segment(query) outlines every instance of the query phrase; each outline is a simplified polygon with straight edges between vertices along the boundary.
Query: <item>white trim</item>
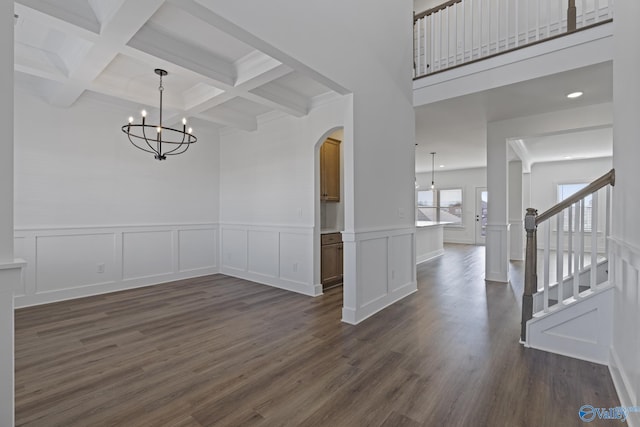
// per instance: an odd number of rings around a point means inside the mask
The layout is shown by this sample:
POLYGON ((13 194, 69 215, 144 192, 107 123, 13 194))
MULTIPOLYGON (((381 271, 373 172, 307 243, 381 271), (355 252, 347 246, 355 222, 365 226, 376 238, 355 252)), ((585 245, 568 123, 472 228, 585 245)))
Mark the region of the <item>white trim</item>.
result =
POLYGON ((432 251, 430 252, 417 257, 416 264, 420 264, 428 261, 443 255, 445 253, 444 249, 437 249, 439 250, 432 251))
MULTIPOLYGON (((21 250, 27 262, 22 275, 21 290, 15 294, 15 304, 18 308, 101 294, 219 273, 219 257, 218 252, 219 228, 217 223, 199 224, 133 225, 127 226, 73 227, 47 228, 42 227, 20 228, 15 230, 16 251, 21 250), (139 258, 139 254, 124 247, 128 244, 124 236, 138 236, 135 240, 144 242, 146 237, 157 235, 162 232, 167 237, 158 249, 163 256, 156 260, 152 257, 147 259, 139 258), (180 237, 187 230, 193 240, 184 247, 180 244, 180 237), (51 239, 59 239, 60 249, 46 249, 48 241, 50 246, 51 239), (96 244, 86 248, 87 258, 81 259, 85 251, 80 247, 87 244, 84 238, 96 244), (63 273, 58 272, 54 265, 64 264, 63 273), (95 263, 102 264, 102 271, 95 270, 95 263), (135 268, 127 273, 127 266, 135 268)), ((152 239, 145 244, 152 248, 154 244, 152 239)))
MULTIPOLYGON (((627 375, 618 368, 620 365, 620 359, 615 349, 611 347, 609 355, 609 371, 614 384, 614 386, 622 407, 633 407, 638 405, 634 403, 634 399, 629 395, 629 391, 633 389, 630 380, 627 375)), ((637 414, 631 414, 627 419, 627 425, 630 427, 640 427, 640 416, 637 414)))

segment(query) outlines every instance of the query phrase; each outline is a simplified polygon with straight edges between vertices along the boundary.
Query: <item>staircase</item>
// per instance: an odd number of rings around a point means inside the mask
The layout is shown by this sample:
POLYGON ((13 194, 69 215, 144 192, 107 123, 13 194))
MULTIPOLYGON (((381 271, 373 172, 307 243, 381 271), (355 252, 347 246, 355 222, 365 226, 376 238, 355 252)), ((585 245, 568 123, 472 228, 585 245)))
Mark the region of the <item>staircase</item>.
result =
POLYGON ((525 218, 527 237, 524 292, 523 296, 521 341, 526 346, 603 364, 608 363, 613 314, 613 289, 608 280, 609 236, 610 227, 611 189, 615 182, 615 171, 612 170, 586 187, 540 215, 532 208, 528 209, 525 218), (538 230, 542 236, 542 248, 538 249, 538 230))

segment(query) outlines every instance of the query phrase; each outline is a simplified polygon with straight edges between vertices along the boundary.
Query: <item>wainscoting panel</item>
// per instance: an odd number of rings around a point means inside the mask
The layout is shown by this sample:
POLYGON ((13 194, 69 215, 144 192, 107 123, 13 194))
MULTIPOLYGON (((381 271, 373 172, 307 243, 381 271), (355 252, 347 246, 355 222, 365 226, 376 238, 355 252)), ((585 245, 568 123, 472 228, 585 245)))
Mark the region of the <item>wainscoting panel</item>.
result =
POLYGON ((55 229, 16 229, 15 234, 15 255, 26 260, 27 265, 22 274, 22 282, 15 294, 15 307, 22 307, 82 297, 210 274, 218 273, 217 248, 217 224, 194 225, 115 226, 111 227, 86 227, 55 229))
POLYGON ((343 315, 342 320, 347 323, 354 324, 359 323, 393 303, 417 291, 416 270, 415 228, 402 228, 367 231, 352 233, 344 232, 343 237, 345 256, 345 278, 343 315), (355 266, 356 275, 352 266, 355 266))
POLYGON ((221 273, 308 295, 316 296, 322 293, 321 286, 315 287, 313 281, 313 227, 301 227, 246 224, 221 224, 221 273))
POLYGON ((179 271, 184 272, 213 267, 217 266, 217 229, 201 229, 179 230, 178 238, 179 242, 179 271))
POLYGON ((51 292, 83 286, 91 286, 116 280, 116 275, 114 269, 116 255, 115 244, 115 236, 112 232, 104 234, 68 235, 60 235, 40 236, 36 237, 36 293, 42 293, 51 292))
POLYGON ((390 291, 394 292, 407 285, 416 281, 414 276, 415 272, 415 252, 414 235, 409 234, 396 236, 391 238, 391 276, 390 291))
POLYGON ((308 261, 313 259, 313 252, 312 247, 313 243, 312 236, 308 234, 299 234, 291 232, 280 232, 280 275, 283 279, 302 284, 308 284, 313 282, 313 266, 308 261))
POLYGON ((174 261, 172 231, 140 231, 138 232, 127 232, 123 233, 123 276, 124 280, 151 277, 170 273, 173 269, 173 265, 174 261))
MULTIPOLYGON (((640 352, 640 330, 636 327, 640 322, 640 248, 626 242, 622 239, 610 237, 610 282, 615 286, 614 307, 613 343, 611 347, 609 365, 613 380, 622 406, 629 407, 634 406, 640 406, 640 369, 638 363, 638 356, 640 352)), ((640 426, 640 414, 632 414, 627 422, 631 426, 640 426)))
MULTIPOLYGON (((27 294, 26 286, 26 282, 25 278, 27 273, 26 268, 22 268, 22 280, 16 281, 13 282, 13 293, 14 297, 21 297, 27 294)), ((26 252, 25 241, 24 237, 14 238, 14 253, 19 254, 23 254, 26 252)))
POLYGON ((239 228, 227 228, 221 227, 222 243, 222 249, 221 253, 222 257, 222 268, 243 271, 247 270, 248 251, 247 230, 239 228))
POLYGON ((360 280, 362 295, 362 307, 367 306, 384 297, 388 294, 388 274, 389 264, 387 260, 388 256, 388 247, 387 237, 371 239, 361 241, 359 247, 361 260, 380 260, 385 262, 369 263, 363 269, 364 265, 360 265, 360 280))
POLYGON ((274 278, 279 276, 279 233, 276 231, 270 231, 248 230, 248 272, 274 278))

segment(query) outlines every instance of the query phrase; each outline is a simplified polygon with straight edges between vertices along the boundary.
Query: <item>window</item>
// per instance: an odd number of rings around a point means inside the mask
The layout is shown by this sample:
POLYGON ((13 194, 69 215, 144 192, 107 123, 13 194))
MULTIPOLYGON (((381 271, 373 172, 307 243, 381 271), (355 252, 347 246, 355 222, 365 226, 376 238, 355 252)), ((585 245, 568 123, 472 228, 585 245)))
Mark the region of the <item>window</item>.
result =
MULTIPOLYGON (((557 193, 558 195, 558 202, 562 201, 584 188, 589 184, 587 183, 575 183, 573 184, 559 184, 557 193)), ((591 231, 592 207, 592 196, 590 195, 585 198, 584 229, 586 231, 591 231)), ((565 211, 564 218, 564 230, 569 231, 569 218, 568 211, 565 211)), ((573 230, 576 230, 575 217, 575 211, 573 211, 572 226, 573 230)))
POLYGON ((459 188, 455 189, 418 190, 417 202, 417 221, 432 221, 445 222, 451 225, 462 225, 463 202, 462 195, 462 189, 459 188))

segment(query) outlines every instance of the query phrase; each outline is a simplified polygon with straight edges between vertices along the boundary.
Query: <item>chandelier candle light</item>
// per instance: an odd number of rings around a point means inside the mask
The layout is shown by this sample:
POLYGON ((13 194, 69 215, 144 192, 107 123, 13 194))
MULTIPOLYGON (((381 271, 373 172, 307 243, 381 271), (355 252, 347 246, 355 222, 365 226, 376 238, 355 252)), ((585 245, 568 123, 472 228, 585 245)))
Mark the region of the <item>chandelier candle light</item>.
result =
POLYGON ((162 78, 169 73, 162 69, 154 69, 155 73, 159 76, 160 80, 159 89, 160 100, 159 111, 159 125, 151 125, 146 123, 146 118, 147 112, 143 109, 141 113, 142 119, 141 124, 134 124, 134 117, 129 117, 128 124, 121 127, 122 131, 126 133, 133 146, 141 150, 153 154, 156 160, 165 160, 167 155, 177 155, 186 152, 190 145, 196 142, 197 138, 192 133, 192 128, 186 128, 187 122, 186 118, 182 118, 182 130, 166 127, 162 125, 163 113, 163 89, 162 78), (148 130, 151 135, 146 135, 148 130))

